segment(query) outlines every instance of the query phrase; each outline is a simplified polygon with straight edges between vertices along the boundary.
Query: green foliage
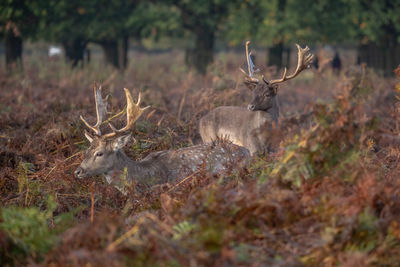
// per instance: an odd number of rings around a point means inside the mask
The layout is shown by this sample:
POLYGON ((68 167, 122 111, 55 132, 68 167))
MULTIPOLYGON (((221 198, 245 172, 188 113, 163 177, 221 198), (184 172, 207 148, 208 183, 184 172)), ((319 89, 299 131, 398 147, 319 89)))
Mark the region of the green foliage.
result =
POLYGON ((34 165, 32 163, 20 161, 17 168, 18 177, 17 175, 18 189, 18 193, 22 194, 23 193, 25 194, 24 203, 26 205, 32 205, 31 200, 41 196, 42 187, 40 181, 36 180, 30 179, 28 175, 33 173, 34 169, 34 165))
POLYGON ((352 182, 357 175, 357 168, 353 167, 363 161, 368 154, 364 153, 363 142, 365 138, 365 133, 373 126, 374 120, 369 121, 357 122, 357 111, 360 107, 361 96, 364 91, 357 83, 347 92, 343 96, 339 96, 333 103, 315 105, 314 111, 315 125, 310 129, 302 132, 301 136, 296 136, 286 142, 285 146, 286 150, 284 155, 273 171, 271 171, 271 175, 277 175, 284 181, 289 182, 298 187, 302 186, 302 181, 308 180, 312 178, 339 177, 344 180, 352 182), (350 169, 355 169, 353 173, 350 169))
POLYGON ((161 3, 157 5, 147 2, 125 1, 120 0, 106 1, 102 0, 90 1, 63 1, 35 1, 31 3, 31 8, 40 19, 39 27, 41 37, 50 40, 61 42, 78 38, 82 38, 87 41, 98 42, 104 40, 115 40, 127 35, 139 38, 153 35, 158 38, 161 33, 171 34, 179 30, 179 25, 177 22, 177 11, 161 3))
POLYGON ((10 29, 15 31, 17 37, 21 35, 25 38, 33 37, 36 33, 36 25, 38 18, 34 13, 30 7, 29 2, 22 0, 5 0, 0 2, 0 39, 4 35, 6 31, 10 29))
POLYGON ((53 213, 58 205, 51 196, 47 199, 45 211, 37 207, 11 207, 2 208, 1 213, 1 218, 0 229, 7 233, 16 246, 14 249, 16 254, 21 250, 31 257, 40 259, 42 255, 49 251, 58 239, 57 235, 68 227, 73 217, 72 213, 66 213, 53 219, 53 213), (56 225, 52 227, 49 226, 50 223, 56 225))
POLYGON ((255 41, 259 44, 271 45, 281 42, 288 44, 305 42, 309 44, 320 42, 328 43, 348 41, 349 36, 352 31, 350 20, 351 20, 350 5, 349 1, 345 0, 335 1, 324 0, 315 2, 310 0, 301 1, 295 0, 275 0, 271 1, 251 0, 240 3, 240 8, 231 10, 223 32, 232 45, 238 45, 249 39, 255 41))
POLYGON ((199 225, 199 230, 194 233, 194 237, 201 247, 207 251, 213 253, 219 253, 224 243, 224 239, 223 238, 225 233, 224 228, 221 224, 216 221, 210 220, 199 225))
POLYGON ((0 225, 1 229, 6 232, 17 246, 17 247, 22 248, 25 253, 31 256, 35 257, 40 254, 46 253, 50 249, 54 242, 54 236, 50 235, 50 231, 47 224, 47 220, 51 218, 51 213, 42 212, 37 208, 35 207, 29 208, 9 207, 2 209, 2 219, 3 221, 0 225))
MULTIPOLYGON (((105 26, 103 34, 107 33, 107 29, 113 28, 119 25, 119 21, 122 17, 115 17, 115 20, 109 21, 109 25, 104 25, 107 23, 99 16, 103 15, 105 19, 113 10, 106 7, 99 9, 98 8, 101 1, 34 1, 32 4, 32 8, 37 16, 41 17, 39 25, 41 37, 53 41, 64 42, 78 38, 83 38, 88 40, 95 34, 99 34, 99 29, 105 26), (104 13, 99 14, 99 10, 104 13)), ((120 1, 108 1, 111 5, 120 1)), ((121 31, 118 29, 114 29, 117 34, 121 31)))
POLYGON ((123 186, 126 187, 124 186, 129 186, 130 184, 127 178, 128 176, 128 171, 127 167, 125 167, 123 172, 120 176, 120 180, 121 180, 123 186))
POLYGON ((28 189, 33 184, 29 182, 28 175, 28 174, 32 172, 34 165, 28 162, 23 162, 21 161, 18 166, 18 170, 17 168, 18 174, 18 192, 21 193, 24 189, 28 189))
POLYGON ((354 38, 361 39, 362 44, 371 41, 375 41, 382 42, 380 41, 393 42, 400 42, 400 27, 399 23, 400 15, 400 0, 388 1, 375 0, 369 1, 346 0, 350 12, 348 15, 353 26, 354 27, 346 27, 353 31, 351 33, 354 38))
POLYGON ((126 25, 130 32, 132 32, 135 37, 140 38, 150 38, 157 40, 162 36, 167 36, 171 37, 175 36, 178 37, 183 35, 182 28, 180 24, 179 17, 179 12, 176 7, 167 5, 161 2, 156 4, 149 2, 141 2, 129 15, 126 20, 126 25))
POLYGON ((310 0, 300 1, 293 0, 287 2, 287 10, 285 20, 286 25, 285 38, 291 42, 322 42, 326 43, 339 42, 348 42, 350 26, 349 28, 351 18, 349 10, 350 6, 347 0, 334 1, 324 0, 315 2, 310 0))
POLYGON ((265 162, 265 158, 256 158, 249 167, 249 172, 252 173, 257 180, 260 185, 268 181, 270 177, 271 171, 276 168, 276 164, 274 161, 270 162, 265 162))
POLYGON ((222 20, 226 18, 230 7, 238 1, 218 0, 208 0, 204 1, 186 0, 171 0, 170 2, 174 5, 179 9, 183 27, 191 31, 191 30, 195 31, 202 28, 204 29, 212 29, 217 30, 222 20))
POLYGON ((368 207, 358 216, 358 224, 354 232, 350 244, 346 245, 346 250, 353 251, 362 251, 369 252, 375 248, 379 241, 378 231, 377 226, 378 228, 378 219, 368 207))
POLYGON ((260 0, 234 1, 221 0, 189 1, 172 0, 151 2, 114 0, 110 1, 100 0, 91 1, 43 0, 28 1, 8 0, 0 3, 0 26, 3 32, 8 24, 12 22, 24 37, 33 37, 62 42, 82 37, 85 41, 93 41, 118 39, 127 35, 140 39, 150 37, 157 40, 162 36, 175 37, 183 37, 185 28, 190 33, 213 31, 220 34, 231 45, 238 45, 249 39, 268 45, 283 41, 288 44, 295 42, 317 42, 333 43, 362 39, 363 43, 369 40, 384 40, 388 34, 396 36, 398 43, 400 30, 399 21, 400 0, 384 1, 375 0, 370 2, 350 0, 331 1, 327 0, 317 1, 280 0, 264 1, 260 0))
POLYGON ((186 50, 185 62, 190 66, 194 66, 197 71, 202 74, 206 74, 207 68, 213 61, 213 56, 216 38, 218 32, 221 27, 221 24, 225 21, 229 14, 230 8, 241 1, 215 0, 207 0, 203 1, 189 0, 169 0, 170 3, 177 7, 180 12, 180 19, 182 27, 188 31, 194 38, 193 48, 186 50))
POLYGON ((317 1, 307 0, 303 1, 293 0, 276 0, 270 1, 250 0, 241 3, 238 9, 231 8, 227 20, 223 25, 222 30, 223 35, 231 45, 238 45, 249 39, 254 41, 258 44, 271 45, 282 42, 288 45, 294 43, 304 43, 308 44, 327 43, 366 43, 370 41, 375 41, 386 47, 400 42, 400 27, 398 22, 400 17, 400 1, 383 1, 377 0, 368 2, 352 0, 331 1, 327 0, 317 1))
POLYGON ((264 37, 260 37, 258 33, 262 27, 265 20, 270 19, 266 10, 271 7, 271 3, 267 4, 265 1, 255 0, 250 0, 248 1, 244 1, 236 6, 230 7, 229 14, 226 20, 221 27, 221 34, 229 41, 229 45, 233 46, 240 45, 246 40, 261 41, 264 37))
POLYGON ((182 236, 186 235, 192 231, 192 230, 196 228, 196 225, 191 223, 187 221, 182 221, 184 222, 179 223, 173 227, 173 229, 175 232, 173 238, 177 240, 182 238, 182 236))
MULTIPOLYGON (((185 39, 186 52, 185 63, 189 66, 194 66, 200 73, 205 74, 209 65, 213 62, 213 54, 216 42, 236 46, 243 44, 245 40, 252 40, 258 45, 291 45, 296 42, 311 45, 322 43, 336 44, 341 43, 363 44, 376 43, 381 50, 386 47, 396 47, 400 40, 400 27, 398 22, 400 17, 400 0, 390 1, 373 0, 369 2, 352 0, 329 1, 295 0, 249 0, 245 1, 209 0, 202 1, 188 0, 143 1, 105 0, 84 1, 70 0, 34 0, 28 1, 9 0, 0 2, 0 37, 4 37, 7 29, 14 29, 17 36, 34 39, 42 39, 62 43, 65 49, 67 58, 72 59, 74 67, 81 61, 84 49, 89 42, 100 44, 105 51, 107 61, 116 67, 121 69, 126 67, 126 45, 129 38, 141 41, 143 46, 152 49, 161 40, 173 41, 175 45, 181 38, 185 39)), ((387 75, 393 67, 393 62, 388 62, 388 69, 384 70, 387 75)), ((269 51, 280 59, 281 50, 269 51)))

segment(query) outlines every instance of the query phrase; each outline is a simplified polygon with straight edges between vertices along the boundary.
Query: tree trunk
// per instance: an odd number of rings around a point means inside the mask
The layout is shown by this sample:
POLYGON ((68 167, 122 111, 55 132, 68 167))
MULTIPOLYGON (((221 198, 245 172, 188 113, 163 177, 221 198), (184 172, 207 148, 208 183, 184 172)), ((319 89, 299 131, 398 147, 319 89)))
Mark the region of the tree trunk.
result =
POLYGON ((129 40, 128 36, 124 36, 120 41, 119 39, 118 46, 119 64, 119 68, 123 70, 124 70, 127 68, 128 62, 128 52, 129 40))
POLYGON ((214 30, 210 29, 199 28, 194 32, 196 37, 195 42, 196 40, 194 49, 186 49, 185 62, 189 67, 193 66, 199 73, 205 75, 207 70, 208 65, 212 63, 214 58, 214 47, 215 35, 214 30))
POLYGON ((281 69, 283 64, 282 63, 283 56, 284 46, 282 42, 281 42, 277 44, 276 44, 268 49, 268 56, 267 65, 270 66, 274 66, 274 65, 279 69, 281 69))
POLYGON ((394 74, 393 71, 398 65, 400 61, 400 45, 398 42, 398 33, 394 24, 391 22, 381 27, 382 37, 380 40, 372 42, 372 41, 364 45, 360 45, 358 49, 358 63, 364 62, 369 66, 380 72, 385 76, 391 76, 394 74))
POLYGON ((87 41, 81 38, 75 38, 77 39, 68 40, 62 43, 63 46, 65 51, 66 58, 68 62, 71 62, 73 67, 76 67, 80 62, 83 63, 85 50, 86 49, 87 41))
POLYGON ((108 41, 102 41, 100 44, 103 50, 106 62, 112 65, 117 68, 119 67, 118 60, 118 46, 116 41, 110 41, 106 40, 108 41))
POLYGON ((110 64, 116 68, 123 70, 127 67, 128 57, 127 58, 128 46, 128 37, 126 36, 121 39, 117 41, 118 40, 102 40, 100 43, 103 49, 105 57, 106 62, 110 64))
MULTIPOLYGON (((277 43, 275 43, 272 47, 268 48, 268 56, 267 65, 273 66, 273 65, 277 66, 278 69, 281 69, 283 65, 283 59, 285 50, 284 47, 284 42, 283 37, 279 36, 278 35, 277 43)), ((277 21, 282 21, 285 19, 284 17, 286 6, 286 0, 278 0, 278 2, 276 18, 277 21)), ((285 66, 289 67, 288 62, 289 64, 289 60, 290 52, 286 52, 285 64, 286 62, 285 66)))
POLYGON ((289 48, 285 48, 284 51, 283 62, 284 68, 285 66, 288 70, 290 66, 290 63, 291 49, 289 48))
POLYGON ((21 37, 16 35, 14 31, 11 29, 7 31, 5 38, 5 45, 6 61, 6 65, 9 72, 16 71, 22 71, 22 60, 23 42, 21 37))
POLYGON ((369 43, 364 45, 360 45, 358 48, 358 55, 357 62, 358 64, 362 63, 366 63, 370 67, 386 76, 393 76, 393 71, 398 65, 400 61, 400 44, 394 44, 378 45, 374 42, 369 43))

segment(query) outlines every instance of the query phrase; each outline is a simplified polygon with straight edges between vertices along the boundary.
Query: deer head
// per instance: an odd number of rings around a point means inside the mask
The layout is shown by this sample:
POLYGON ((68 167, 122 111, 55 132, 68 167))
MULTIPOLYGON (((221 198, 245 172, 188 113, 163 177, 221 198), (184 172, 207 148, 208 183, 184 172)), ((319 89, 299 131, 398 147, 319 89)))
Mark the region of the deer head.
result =
POLYGON ((260 70, 256 69, 252 61, 251 56, 251 52, 249 53, 248 45, 250 44, 250 41, 246 41, 246 57, 248 69, 248 74, 244 70, 240 68, 241 72, 245 75, 245 83, 248 88, 252 90, 252 99, 249 105, 248 104, 248 109, 252 111, 262 110, 266 111, 270 109, 275 105, 277 92, 278 88, 278 84, 288 80, 292 79, 297 76, 300 72, 309 67, 312 62, 314 55, 308 53, 309 49, 308 46, 301 48, 297 43, 296 45, 298 52, 298 61, 296 69, 291 75, 287 75, 287 68, 285 68, 282 78, 278 79, 270 80, 265 79, 264 75, 262 75, 262 81, 261 81, 253 75, 260 70))
POLYGON ((127 119, 126 126, 120 129, 116 129, 109 121, 108 123, 112 131, 113 132, 103 135, 101 133, 100 127, 103 123, 103 119, 107 112, 107 98, 103 99, 101 93, 101 87, 94 86, 94 91, 96 106, 97 121, 95 125, 91 126, 81 115, 80 118, 88 128, 94 132, 94 136, 85 131, 85 136, 90 143, 90 146, 86 152, 84 160, 76 170, 74 175, 78 178, 83 178, 96 175, 104 174, 108 174, 112 172, 114 167, 119 165, 125 157, 125 155, 122 149, 131 139, 131 134, 130 132, 135 122, 148 107, 140 108, 140 92, 139 94, 137 103, 135 104, 132 96, 129 90, 125 88, 124 89, 127 101, 126 114, 127 119))

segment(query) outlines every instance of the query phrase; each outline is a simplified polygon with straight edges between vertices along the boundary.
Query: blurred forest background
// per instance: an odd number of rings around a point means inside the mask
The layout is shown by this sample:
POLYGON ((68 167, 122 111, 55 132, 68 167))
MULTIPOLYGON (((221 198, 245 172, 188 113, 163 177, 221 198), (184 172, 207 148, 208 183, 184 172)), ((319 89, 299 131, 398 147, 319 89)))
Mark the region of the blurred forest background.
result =
POLYGON ((215 51, 238 48, 242 49, 245 40, 252 40, 254 44, 265 49, 267 56, 261 59, 260 64, 281 67, 290 63, 290 53, 294 43, 306 44, 315 47, 332 46, 336 52, 339 47, 353 51, 355 55, 352 63, 366 63, 381 73, 390 76, 400 59, 400 0, 377 0, 369 1, 347 0, 332 1, 326 0, 313 1, 309 0, 248 0, 244 1, 230 0, 155 0, 151 1, 99 0, 84 1, 68 0, 5 0, 0 2, 0 38, 2 42, 0 54, 5 56, 6 65, 10 68, 22 68, 22 58, 24 53, 33 53, 35 49, 27 43, 45 42, 62 45, 65 57, 73 66, 83 65, 85 61, 90 59, 91 46, 101 47, 106 62, 121 70, 127 68, 128 60, 135 61, 129 54, 130 49, 159 52, 180 49, 185 50, 185 64, 203 74, 213 61, 215 51))

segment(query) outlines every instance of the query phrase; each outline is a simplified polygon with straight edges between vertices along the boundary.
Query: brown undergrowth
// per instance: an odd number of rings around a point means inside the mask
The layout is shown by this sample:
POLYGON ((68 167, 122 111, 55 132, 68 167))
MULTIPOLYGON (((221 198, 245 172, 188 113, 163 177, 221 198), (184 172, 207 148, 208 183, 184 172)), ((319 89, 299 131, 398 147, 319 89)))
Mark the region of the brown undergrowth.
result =
POLYGON ((161 185, 141 195, 132 192, 125 196, 106 184, 101 177, 79 180, 73 177, 73 172, 82 159, 84 150, 88 145, 83 136, 83 126, 78 115, 94 118, 90 86, 94 80, 102 83, 106 91, 112 94, 111 105, 113 114, 124 107, 122 87, 135 88, 143 92, 143 102, 154 107, 137 123, 134 135, 138 142, 127 147, 126 151, 133 158, 140 159, 154 151, 186 146, 199 142, 197 120, 208 111, 218 105, 245 105, 249 97, 236 68, 241 63, 235 55, 226 55, 212 67, 205 77, 196 76, 182 67, 180 54, 154 56, 137 54, 134 62, 124 75, 94 63, 82 69, 72 70, 57 60, 38 68, 31 61, 26 62, 24 75, 8 76, 1 72, 0 137, 0 201, 1 205, 0 228, 0 262, 4 265, 40 264, 53 266, 98 265, 116 266, 127 265, 195 266, 200 265, 224 265, 323 266, 395 265, 399 261, 400 229, 400 209, 398 102, 393 85, 400 82, 381 78, 365 68, 353 68, 338 77, 329 74, 315 82, 311 74, 306 74, 282 86, 279 91, 283 115, 282 132, 273 153, 252 160, 248 167, 225 177, 211 177, 200 170, 178 185, 161 185), (91 185, 95 180, 93 224, 91 220, 91 185), (172 56, 178 62, 170 64, 172 56))

